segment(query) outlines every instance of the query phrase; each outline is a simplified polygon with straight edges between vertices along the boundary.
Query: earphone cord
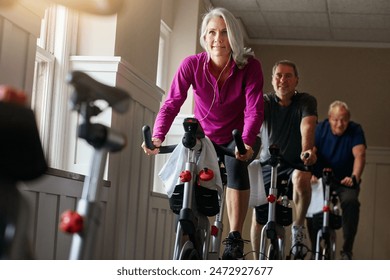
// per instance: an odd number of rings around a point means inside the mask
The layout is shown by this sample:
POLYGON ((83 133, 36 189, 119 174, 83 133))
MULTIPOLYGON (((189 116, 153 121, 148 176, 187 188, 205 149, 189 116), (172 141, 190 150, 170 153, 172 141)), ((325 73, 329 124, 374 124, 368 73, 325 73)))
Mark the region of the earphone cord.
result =
POLYGON ((211 104, 207 113, 203 118, 198 121, 202 121, 208 117, 209 113, 210 113, 215 101, 216 97, 216 92, 218 85, 218 83, 223 73, 227 67, 230 61, 231 57, 230 55, 228 61, 222 70, 218 77, 214 86, 212 84, 209 80, 207 75, 206 72, 206 61, 204 64, 203 71, 204 69, 204 74, 206 78, 207 81, 213 89, 213 98, 211 104))

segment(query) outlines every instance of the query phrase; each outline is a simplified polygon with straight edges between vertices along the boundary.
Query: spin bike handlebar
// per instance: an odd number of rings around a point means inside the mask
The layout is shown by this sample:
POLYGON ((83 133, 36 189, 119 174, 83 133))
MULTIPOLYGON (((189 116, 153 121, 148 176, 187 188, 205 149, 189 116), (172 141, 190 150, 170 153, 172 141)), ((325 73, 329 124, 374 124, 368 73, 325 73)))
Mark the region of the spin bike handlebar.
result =
MULTIPOLYGON (((303 171, 307 171, 311 172, 313 169, 313 167, 307 165, 294 163, 289 161, 283 157, 283 156, 280 152, 280 148, 276 145, 271 145, 269 148, 270 153, 271 157, 266 160, 261 162, 261 166, 264 166, 269 165, 273 167, 277 167, 279 164, 283 163, 290 167, 303 171)), ((310 155, 307 151, 304 155, 304 158, 308 158, 310 155)))
MULTIPOLYGON (((145 144, 145 145, 148 149, 152 150, 156 149, 156 146, 152 143, 150 126, 146 125, 142 127, 143 136, 145 144)), ((176 147, 177 145, 175 144, 173 145, 167 145, 158 147, 160 151, 161 154, 171 153, 176 147)))
POLYGON ((336 179, 335 175, 332 169, 333 168, 329 168, 325 167, 327 168, 323 168, 322 173, 322 177, 324 181, 324 183, 332 186, 332 190, 334 188, 333 184, 334 185, 341 187, 348 188, 357 188, 359 185, 359 181, 358 183, 355 177, 352 177, 353 183, 353 185, 351 186, 347 186, 343 185, 339 179, 336 179))
MULTIPOLYGON (((237 148, 240 154, 242 155, 246 153, 246 149, 242 139, 240 131, 236 129, 231 132, 235 141, 237 148)), ((149 126, 145 125, 142 129, 143 133, 143 137, 145 142, 145 145, 148 149, 153 150, 157 148, 153 145, 151 138, 151 131, 149 126)), ((214 147, 216 151, 232 157, 236 157, 234 151, 226 147, 217 144, 212 141, 214 147)), ((173 145, 167 145, 158 147, 160 151, 161 154, 165 154, 170 153, 177 147, 177 143, 173 145)), ((183 141, 186 141, 186 136, 183 136, 183 141)), ((188 145, 183 143, 186 148, 188 145)))
POLYGON ((334 178, 333 170, 330 168, 324 168, 322 174, 325 184, 330 185, 331 185, 332 182, 340 184, 341 183, 334 178))
POLYGON ((241 133, 236 129, 234 130, 233 130, 232 134, 236 144, 238 151, 241 155, 245 154, 247 150, 246 149, 242 139, 241 133))

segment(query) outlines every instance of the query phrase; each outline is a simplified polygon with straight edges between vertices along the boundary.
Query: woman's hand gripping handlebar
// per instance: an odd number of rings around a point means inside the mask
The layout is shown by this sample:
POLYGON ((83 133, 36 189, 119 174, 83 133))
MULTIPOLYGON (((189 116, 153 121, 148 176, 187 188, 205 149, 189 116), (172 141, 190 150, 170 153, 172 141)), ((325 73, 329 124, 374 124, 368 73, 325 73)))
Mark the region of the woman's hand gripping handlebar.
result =
POLYGON ((170 153, 174 150, 177 145, 172 145, 162 146, 161 143, 162 143, 160 139, 154 138, 151 137, 151 131, 149 126, 146 125, 142 127, 144 141, 141 146, 146 154, 149 155, 155 155, 159 153, 170 153))
POLYGON ((242 139, 241 133, 236 129, 232 132, 236 145, 235 156, 238 160, 245 161, 249 161, 253 156, 254 152, 252 148, 244 143, 242 139))

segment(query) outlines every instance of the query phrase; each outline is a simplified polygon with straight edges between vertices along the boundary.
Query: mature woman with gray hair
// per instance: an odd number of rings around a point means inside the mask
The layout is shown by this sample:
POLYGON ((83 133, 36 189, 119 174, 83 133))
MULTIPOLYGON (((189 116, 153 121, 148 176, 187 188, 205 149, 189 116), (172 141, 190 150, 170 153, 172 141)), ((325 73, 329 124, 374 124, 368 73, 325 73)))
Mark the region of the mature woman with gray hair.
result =
MULTIPOLYGON (((175 75, 166 99, 156 118, 152 139, 154 146, 159 147, 164 140, 166 135, 186 98, 188 90, 192 85, 194 97, 194 115, 199 121, 207 137, 217 144, 234 148, 234 142, 232 138, 232 132, 235 128, 242 132, 242 137, 247 150, 246 154, 242 155, 236 154, 236 158, 226 157, 225 162, 228 177, 226 195, 227 212, 230 226, 230 232, 224 243, 226 247, 222 257, 226 259, 243 259, 243 241, 241 234, 248 207, 250 190, 247 166, 258 152, 260 145, 260 140, 257 136, 263 121, 263 76, 261 64, 254 56, 252 51, 244 47, 243 34, 235 17, 227 10, 223 8, 214 8, 207 12, 203 18, 201 29, 200 43, 205 51, 185 58, 180 65, 175 75)), ((148 150, 143 143, 142 147, 147 154, 157 154, 159 150, 148 150)))

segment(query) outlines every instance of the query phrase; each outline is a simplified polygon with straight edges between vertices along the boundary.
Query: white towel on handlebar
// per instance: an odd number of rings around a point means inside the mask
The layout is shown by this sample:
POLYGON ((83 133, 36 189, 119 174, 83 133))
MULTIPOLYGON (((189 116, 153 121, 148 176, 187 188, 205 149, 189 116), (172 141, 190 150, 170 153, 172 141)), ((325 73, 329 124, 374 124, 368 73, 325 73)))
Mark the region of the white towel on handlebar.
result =
POLYGON ((317 182, 311 184, 312 192, 311 197, 311 201, 309 207, 307 211, 306 217, 312 217, 313 215, 322 211, 324 200, 324 194, 323 187, 322 178, 319 178, 317 182))
POLYGON ((248 172, 250 184, 250 192, 249 207, 253 207, 268 203, 265 190, 262 171, 261 162, 265 161, 269 156, 269 149, 268 151, 269 143, 268 131, 263 125, 258 135, 261 139, 262 146, 258 155, 256 159, 249 164, 248 168, 248 172))
POLYGON ((260 163, 260 159, 256 159, 250 163, 248 167, 248 172, 250 184, 250 192, 249 207, 253 207, 261 205, 267 203, 267 201, 264 184, 262 172, 262 168, 260 163))
MULTIPOLYGON (((176 185, 181 184, 180 179, 180 173, 185 170, 185 165, 187 158, 187 152, 185 148, 181 142, 174 150, 158 174, 163 183, 168 196, 171 197, 176 185)), ((201 139, 202 147, 200 154, 197 160, 197 167, 196 173, 198 174, 202 169, 207 168, 214 172, 214 178, 206 184, 201 186, 203 186, 210 189, 217 190, 220 194, 223 190, 222 185, 222 181, 219 169, 218 158, 214 147, 211 140, 207 137, 201 139)))

